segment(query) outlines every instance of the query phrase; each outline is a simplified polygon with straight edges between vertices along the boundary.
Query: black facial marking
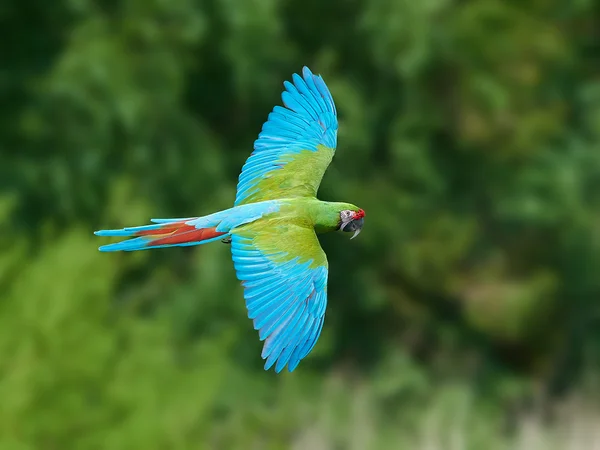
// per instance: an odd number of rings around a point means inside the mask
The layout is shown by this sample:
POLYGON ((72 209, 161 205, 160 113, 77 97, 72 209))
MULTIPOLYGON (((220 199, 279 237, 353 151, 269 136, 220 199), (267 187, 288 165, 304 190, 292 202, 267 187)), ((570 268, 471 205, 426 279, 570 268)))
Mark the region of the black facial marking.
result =
POLYGON ((362 228, 364 224, 364 218, 360 218, 360 219, 353 220, 348 223, 343 229, 344 232, 353 232, 357 230, 362 228))

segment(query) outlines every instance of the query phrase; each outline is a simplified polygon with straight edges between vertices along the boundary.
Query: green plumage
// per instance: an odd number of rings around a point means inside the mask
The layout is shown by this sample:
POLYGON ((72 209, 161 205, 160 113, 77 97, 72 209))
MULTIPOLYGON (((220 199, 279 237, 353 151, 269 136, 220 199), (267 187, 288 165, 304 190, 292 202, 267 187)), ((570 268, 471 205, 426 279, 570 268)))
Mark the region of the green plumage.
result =
POLYGON ((359 207, 348 203, 321 201, 315 198, 297 197, 299 198, 280 199, 280 208, 278 212, 265 215, 260 219, 236 229, 235 234, 253 239, 256 246, 266 253, 278 254, 276 262, 285 262, 300 256, 300 262, 312 260, 311 268, 320 265, 327 266, 327 259, 318 242, 315 233, 323 233, 337 230, 340 225, 340 213, 344 210, 359 212, 359 207))
POLYGON ((269 173, 269 177, 259 174, 250 182, 256 191, 237 204, 244 204, 267 200, 300 197, 315 197, 323 176, 334 155, 334 149, 319 144, 318 151, 303 150, 297 153, 281 155, 274 163, 279 169, 269 173))

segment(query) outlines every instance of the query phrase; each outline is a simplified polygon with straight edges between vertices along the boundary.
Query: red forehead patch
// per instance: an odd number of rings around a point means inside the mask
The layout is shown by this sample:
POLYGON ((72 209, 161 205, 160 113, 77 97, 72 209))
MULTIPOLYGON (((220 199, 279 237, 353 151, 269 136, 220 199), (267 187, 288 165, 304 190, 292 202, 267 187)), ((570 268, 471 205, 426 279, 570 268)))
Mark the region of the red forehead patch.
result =
POLYGON ((359 209, 359 211, 355 213, 353 218, 355 219, 359 219, 365 217, 365 213, 363 209, 359 209))

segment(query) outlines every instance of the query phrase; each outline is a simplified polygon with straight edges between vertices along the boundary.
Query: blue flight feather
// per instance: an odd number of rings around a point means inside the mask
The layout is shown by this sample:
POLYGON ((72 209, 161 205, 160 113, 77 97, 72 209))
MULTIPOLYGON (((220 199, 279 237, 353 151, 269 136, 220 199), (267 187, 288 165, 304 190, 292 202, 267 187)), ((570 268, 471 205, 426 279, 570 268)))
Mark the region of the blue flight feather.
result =
MULTIPOLYGON (((253 320, 254 326, 259 332, 259 337, 264 343, 261 355, 265 362, 265 370, 275 366, 275 371, 279 372, 286 367, 292 372, 315 344, 319 336, 327 302, 326 286, 327 282, 327 268, 322 266, 311 267, 313 260, 300 262, 298 256, 282 263, 276 257, 267 255, 254 245, 253 239, 239 235, 233 231, 231 247, 235 270, 244 287, 244 295, 249 318, 253 320)), ((276 250, 275 255, 279 256, 282 252, 276 250)))

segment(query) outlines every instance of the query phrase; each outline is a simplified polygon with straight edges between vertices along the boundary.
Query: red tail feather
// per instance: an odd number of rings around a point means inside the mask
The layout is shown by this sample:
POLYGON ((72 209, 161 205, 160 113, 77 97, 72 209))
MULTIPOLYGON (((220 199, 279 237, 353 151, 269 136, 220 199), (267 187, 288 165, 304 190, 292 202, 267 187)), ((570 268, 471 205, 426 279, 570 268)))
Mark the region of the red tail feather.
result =
POLYGON ((135 236, 144 236, 152 239, 146 246, 172 245, 193 242, 197 242, 217 237, 228 233, 225 232, 217 232, 215 227, 198 229, 193 226, 185 224, 185 222, 176 222, 166 224, 158 230, 145 230, 137 232, 135 236))

